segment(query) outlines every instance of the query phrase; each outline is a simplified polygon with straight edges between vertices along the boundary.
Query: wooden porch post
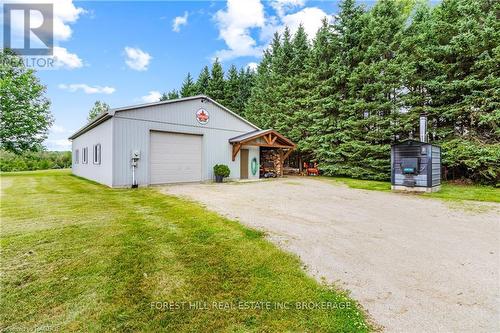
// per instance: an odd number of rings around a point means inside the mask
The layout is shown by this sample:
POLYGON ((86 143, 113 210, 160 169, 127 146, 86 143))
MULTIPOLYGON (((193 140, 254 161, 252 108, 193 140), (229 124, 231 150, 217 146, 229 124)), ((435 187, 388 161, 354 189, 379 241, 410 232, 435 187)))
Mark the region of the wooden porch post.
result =
POLYGON ((283 171, 284 165, 284 158, 283 149, 280 148, 279 150, 280 166, 281 166, 280 169, 280 177, 283 177, 284 173, 284 169, 283 171))

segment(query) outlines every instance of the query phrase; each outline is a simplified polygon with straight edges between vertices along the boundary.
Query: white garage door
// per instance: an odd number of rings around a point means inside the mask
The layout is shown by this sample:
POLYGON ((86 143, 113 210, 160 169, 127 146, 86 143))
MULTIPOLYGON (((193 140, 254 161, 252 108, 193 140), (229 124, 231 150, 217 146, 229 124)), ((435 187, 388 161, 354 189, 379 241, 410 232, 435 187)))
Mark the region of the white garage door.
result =
POLYGON ((150 162, 151 184, 157 184, 181 182, 188 182, 201 181, 202 167, 202 136, 196 135, 157 132, 151 131, 150 162))

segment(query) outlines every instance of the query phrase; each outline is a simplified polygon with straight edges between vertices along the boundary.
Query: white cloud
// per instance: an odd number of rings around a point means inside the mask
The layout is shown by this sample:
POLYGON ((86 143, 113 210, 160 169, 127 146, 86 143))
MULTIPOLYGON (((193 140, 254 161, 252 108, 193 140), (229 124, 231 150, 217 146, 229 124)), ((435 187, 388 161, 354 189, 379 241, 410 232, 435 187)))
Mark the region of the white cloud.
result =
POLYGON ((316 7, 310 7, 302 8, 305 4, 306 0, 272 0, 270 4, 275 10, 277 15, 265 16, 264 9, 261 0, 227 0, 227 6, 226 10, 219 10, 214 17, 219 30, 219 37, 225 41, 227 48, 216 52, 214 57, 219 57, 222 61, 245 56, 261 57, 263 50, 267 47, 275 32, 282 33, 286 26, 288 26, 292 34, 296 32, 301 23, 308 35, 309 39, 313 39, 317 31, 322 26, 322 19, 326 17, 331 23, 335 17, 316 7), (258 42, 252 35, 256 30, 259 35, 258 42))
POLYGON ((139 71, 144 71, 148 69, 148 66, 152 58, 151 55, 145 52, 138 48, 126 47, 124 48, 127 58, 125 62, 131 69, 139 71))
POLYGON ((172 25, 172 30, 175 32, 180 32, 180 27, 184 25, 187 25, 188 21, 188 12, 186 11, 183 16, 178 16, 174 18, 172 25))
POLYGON ((149 103, 158 102, 160 99, 162 95, 159 91, 150 91, 148 95, 142 96, 141 99, 144 102, 149 103))
POLYGON ((46 143, 48 150, 53 151, 64 151, 71 150, 71 143, 69 140, 65 139, 50 139, 46 140, 46 143))
POLYGON ((314 38, 317 31, 322 26, 322 21, 325 17, 331 23, 334 19, 334 15, 331 15, 316 7, 308 7, 294 13, 285 15, 279 19, 275 17, 268 20, 268 22, 265 27, 261 30, 261 34, 260 36, 261 40, 268 42, 273 38, 273 35, 276 31, 282 34, 287 25, 293 35, 296 31, 301 23, 310 40, 314 38))
POLYGON ((271 1, 271 5, 275 10, 279 17, 285 16, 286 12, 298 7, 299 8, 304 6, 305 4, 305 0, 273 0, 271 1))
POLYGON ((245 66, 246 68, 251 70, 252 71, 256 71, 258 66, 259 65, 255 62, 251 62, 249 63, 245 66))
POLYGON ((316 7, 309 7, 303 9, 300 11, 293 14, 286 15, 282 17, 282 21, 284 25, 289 27, 292 33, 296 32, 300 24, 302 24, 306 33, 310 39, 313 39, 316 33, 322 24, 322 20, 326 17, 329 22, 333 22, 333 15, 329 15, 322 10, 316 7))
POLYGON ((75 92, 79 90, 81 90, 86 94, 110 94, 114 93, 116 89, 112 87, 106 86, 103 87, 99 86, 90 86, 86 84, 68 84, 70 85, 63 84, 59 84, 58 88, 71 92, 75 92))
POLYGON ((56 46, 54 49, 54 58, 55 62, 54 63, 55 67, 59 68, 63 68, 72 69, 79 68, 83 66, 83 61, 76 54, 68 52, 66 48, 56 46))
POLYGON ((55 124, 50 128, 50 132, 57 134, 67 133, 70 132, 70 131, 63 127, 56 124, 55 124))
MULTIPOLYGON (((41 4, 53 4, 53 32, 55 41, 64 41, 69 39, 73 33, 70 25, 76 22, 82 14, 86 12, 83 8, 75 6, 72 0, 9 0, 8 3, 18 3, 41 4)), ((43 17, 39 12, 33 11, 30 17, 30 25, 33 27, 39 27, 42 23, 43 17)), ((14 30, 23 31, 17 29, 18 25, 20 27, 25 23, 21 20, 15 20, 11 23, 16 29, 14 30)))
POLYGON ((216 56, 222 60, 226 60, 237 57, 244 56, 261 56, 262 49, 251 35, 250 29, 255 28, 262 28, 265 24, 264 8, 260 0, 227 0, 227 10, 219 10, 214 17, 219 29, 219 37, 224 40, 228 48, 217 52, 216 56))

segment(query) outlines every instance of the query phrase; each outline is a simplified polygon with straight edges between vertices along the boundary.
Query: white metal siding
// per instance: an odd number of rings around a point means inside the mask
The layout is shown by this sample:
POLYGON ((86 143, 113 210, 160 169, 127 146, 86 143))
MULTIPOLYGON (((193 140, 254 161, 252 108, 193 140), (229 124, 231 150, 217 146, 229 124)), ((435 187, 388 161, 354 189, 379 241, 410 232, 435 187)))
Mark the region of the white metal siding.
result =
POLYGON ((188 182, 201 181, 202 173, 202 136, 152 131, 150 137, 150 170, 151 184, 159 184, 181 182, 188 182))
POLYGON ((147 107, 133 110, 117 112, 114 117, 114 157, 113 186, 130 186, 132 179, 132 169, 130 165, 131 151, 140 149, 141 155, 136 172, 137 182, 141 186, 150 184, 150 131, 159 131, 202 135, 202 181, 214 179, 213 166, 221 163, 229 166, 231 173, 230 178, 238 179, 240 175, 240 166, 239 153, 235 161, 231 160, 232 148, 228 141, 231 138, 257 129, 214 104, 209 102, 202 103, 200 99, 190 101, 147 107), (209 123, 202 125, 196 120, 196 111, 202 107, 210 113, 209 123))
POLYGON ((113 158, 113 119, 109 119, 85 133, 72 140, 72 145, 73 161, 72 170, 73 174, 110 186, 112 186, 113 158), (94 164, 93 159, 93 146, 100 143, 101 147, 101 164, 94 164), (88 148, 88 156, 86 165, 83 162, 82 155, 85 148, 88 148), (79 158, 79 163, 75 163, 75 156, 74 158, 77 149, 80 155, 79 158))

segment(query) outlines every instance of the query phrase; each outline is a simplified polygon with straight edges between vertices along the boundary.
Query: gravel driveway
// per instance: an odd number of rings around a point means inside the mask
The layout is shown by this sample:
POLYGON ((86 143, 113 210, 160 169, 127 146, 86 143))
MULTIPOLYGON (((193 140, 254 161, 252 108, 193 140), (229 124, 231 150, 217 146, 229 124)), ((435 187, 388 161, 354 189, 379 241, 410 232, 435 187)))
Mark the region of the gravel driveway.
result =
POLYGON ((463 331, 486 332, 500 332, 500 204, 469 203, 466 209, 456 204, 409 195, 352 189, 316 179, 296 177, 277 180, 243 183, 175 185, 162 188, 163 192, 188 197, 204 204, 211 209, 251 227, 266 231, 271 241, 299 256, 316 278, 326 280, 350 291, 353 298, 358 300, 370 314, 374 321, 390 332, 456 332, 463 331))

